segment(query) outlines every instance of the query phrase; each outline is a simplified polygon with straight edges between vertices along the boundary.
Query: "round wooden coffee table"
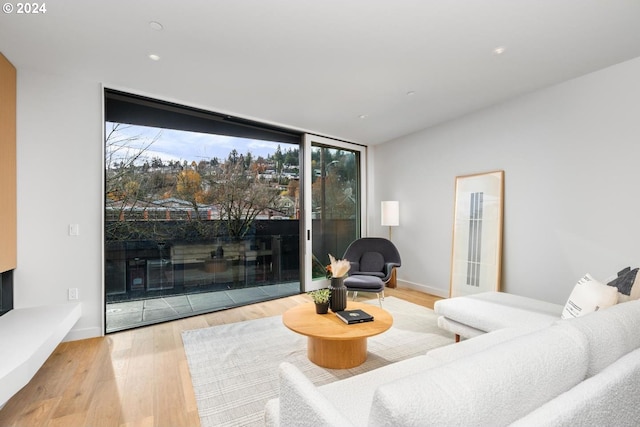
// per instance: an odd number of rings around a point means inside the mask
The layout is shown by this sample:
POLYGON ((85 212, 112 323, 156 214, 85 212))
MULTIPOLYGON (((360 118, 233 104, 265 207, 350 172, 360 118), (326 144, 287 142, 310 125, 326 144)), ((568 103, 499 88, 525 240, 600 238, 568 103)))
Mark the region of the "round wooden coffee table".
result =
POLYGON ((367 338, 384 332, 392 326, 393 318, 388 312, 374 305, 348 301, 346 310, 360 309, 373 316, 374 321, 348 325, 341 320, 332 312, 321 315, 315 313, 315 303, 304 304, 291 308, 282 315, 284 325, 295 332, 308 337, 308 359, 319 366, 334 369, 344 369, 356 367, 363 363, 367 357, 367 338))

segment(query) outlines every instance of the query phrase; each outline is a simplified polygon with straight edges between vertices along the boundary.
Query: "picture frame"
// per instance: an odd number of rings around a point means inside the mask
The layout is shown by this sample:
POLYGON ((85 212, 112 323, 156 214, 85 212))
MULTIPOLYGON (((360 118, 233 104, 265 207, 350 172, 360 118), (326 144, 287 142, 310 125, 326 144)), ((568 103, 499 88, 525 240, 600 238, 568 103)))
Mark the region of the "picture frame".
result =
POLYGON ((499 170, 488 172, 461 176, 457 176, 455 182, 455 193, 450 284, 450 297, 462 296, 489 291, 499 291, 501 287, 502 248, 504 195, 504 171, 499 170))

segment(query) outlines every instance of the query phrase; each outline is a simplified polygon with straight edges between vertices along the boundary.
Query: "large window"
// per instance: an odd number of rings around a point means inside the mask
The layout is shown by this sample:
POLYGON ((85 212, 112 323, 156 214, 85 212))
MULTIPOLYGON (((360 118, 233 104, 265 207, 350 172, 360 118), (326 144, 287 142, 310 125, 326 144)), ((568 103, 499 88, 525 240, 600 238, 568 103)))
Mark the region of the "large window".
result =
POLYGON ((106 331, 110 332, 296 293, 300 292, 300 158, 301 134, 110 90, 105 90, 105 257, 106 331))

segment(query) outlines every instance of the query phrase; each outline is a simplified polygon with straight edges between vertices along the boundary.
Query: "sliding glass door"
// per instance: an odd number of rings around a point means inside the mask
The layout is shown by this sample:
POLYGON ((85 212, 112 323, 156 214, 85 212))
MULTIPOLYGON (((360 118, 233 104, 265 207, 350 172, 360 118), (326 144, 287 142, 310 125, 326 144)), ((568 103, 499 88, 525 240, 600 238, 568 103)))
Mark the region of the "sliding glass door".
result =
POLYGON ((363 229, 364 183, 364 147, 274 127, 113 90, 105 89, 104 250, 105 329, 107 333, 286 296, 326 286, 325 271, 329 253, 340 258, 349 244, 361 235, 363 229))
POLYGON ((325 267, 329 262, 329 254, 341 258, 350 243, 361 236, 365 226, 364 222, 365 192, 364 182, 365 170, 365 147, 313 135, 306 135, 304 148, 305 158, 305 180, 306 184, 304 188, 305 218, 306 229, 304 234, 306 241, 304 246, 305 274, 305 291, 329 286, 325 274, 325 267))

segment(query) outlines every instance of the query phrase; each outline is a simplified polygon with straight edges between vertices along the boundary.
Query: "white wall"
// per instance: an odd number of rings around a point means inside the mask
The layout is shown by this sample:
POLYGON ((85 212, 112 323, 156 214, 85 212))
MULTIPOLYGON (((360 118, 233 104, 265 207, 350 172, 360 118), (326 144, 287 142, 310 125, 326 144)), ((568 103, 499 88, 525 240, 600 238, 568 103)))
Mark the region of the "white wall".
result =
POLYGON ((379 226, 379 204, 382 199, 400 200, 401 225, 393 229, 393 239, 403 256, 403 265, 398 272, 401 283, 448 297, 455 176, 500 169, 505 170, 505 218, 503 264, 503 290, 563 304, 578 279, 587 271, 603 281, 625 266, 640 265, 640 228, 637 223, 639 218, 640 150, 640 58, 602 70, 373 148, 375 163, 370 201, 372 233, 383 236, 388 232, 379 226))
POLYGON ((18 239, 18 266, 14 274, 14 304, 16 308, 67 302, 67 288, 78 288, 83 314, 68 338, 75 339, 101 335, 102 331, 102 221, 101 212, 103 192, 102 181, 103 162, 102 151, 102 90, 99 83, 67 79, 63 77, 18 69, 17 141, 18 239), (68 236, 68 227, 71 223, 80 225, 80 235, 75 237, 68 236))

